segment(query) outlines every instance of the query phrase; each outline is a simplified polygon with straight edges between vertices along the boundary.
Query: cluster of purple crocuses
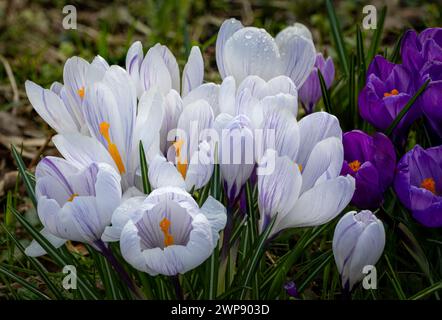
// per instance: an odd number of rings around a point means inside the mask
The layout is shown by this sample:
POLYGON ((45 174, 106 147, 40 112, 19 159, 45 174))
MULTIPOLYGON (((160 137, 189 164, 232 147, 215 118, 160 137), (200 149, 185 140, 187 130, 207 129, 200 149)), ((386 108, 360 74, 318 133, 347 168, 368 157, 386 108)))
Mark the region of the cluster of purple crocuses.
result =
MULTIPOLYGON (((413 29, 405 33, 402 41, 401 52, 402 64, 392 63, 380 55, 375 57, 369 66, 365 86, 358 97, 360 116, 380 131, 386 132, 410 100, 427 81, 428 85, 391 133, 391 137, 398 150, 404 150, 410 126, 421 117, 436 141, 442 142, 442 114, 439 110, 442 106, 442 28, 430 28, 418 34, 413 29)), ((403 155, 396 166, 396 151, 394 145, 386 135, 380 132, 369 135, 357 129, 343 134, 344 154, 343 174, 350 174, 356 179, 356 190, 352 199, 353 204, 362 209, 376 209, 382 204, 384 192, 392 185, 403 205, 412 212, 413 216, 418 222, 427 227, 442 227, 442 145, 430 148, 426 150, 417 145, 403 155)))

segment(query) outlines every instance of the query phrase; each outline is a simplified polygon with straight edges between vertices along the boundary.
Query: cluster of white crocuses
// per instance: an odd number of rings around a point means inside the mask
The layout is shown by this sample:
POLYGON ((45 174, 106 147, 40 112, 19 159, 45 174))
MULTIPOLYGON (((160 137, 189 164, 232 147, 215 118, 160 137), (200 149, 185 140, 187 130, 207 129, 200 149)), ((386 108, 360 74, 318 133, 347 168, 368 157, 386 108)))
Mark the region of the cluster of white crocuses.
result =
MULTIPOLYGON (((321 225, 335 218, 351 200, 355 187, 352 176, 340 176, 343 158, 342 132, 337 117, 324 112, 311 113, 298 121, 298 90, 313 70, 316 54, 310 31, 304 25, 296 24, 283 30, 274 38, 263 29, 245 27, 236 19, 228 19, 221 25, 216 44, 216 58, 222 84, 204 82, 204 60, 199 48, 193 47, 181 75, 176 59, 166 46, 157 44, 144 55, 141 43, 136 41, 128 50, 125 68, 109 64, 99 55, 90 63, 79 57, 68 58, 63 71, 63 83, 54 83, 50 89, 45 89, 30 81, 26 81, 26 92, 35 110, 58 134, 51 139, 63 158, 46 157, 38 164, 36 172, 36 190, 39 217, 44 227, 42 232, 57 248, 67 240, 85 242, 102 251, 108 242, 119 241, 122 255, 133 267, 151 274, 175 275, 195 268, 210 256, 229 217, 223 204, 211 197, 200 207, 189 192, 203 188, 211 180, 215 160, 219 163, 225 189, 227 208, 234 206, 248 180, 257 185, 260 216, 259 225, 261 232, 276 218, 270 235, 275 236, 284 229, 321 225), (143 194, 140 164, 140 141, 143 147, 148 166, 148 178, 153 190, 149 195, 143 194)), ((345 253, 344 262, 336 259, 343 279, 352 285, 359 274, 352 266, 359 266, 356 254, 365 255, 360 250, 382 250, 381 240, 370 225, 363 227, 374 219, 361 214, 349 237, 344 233, 351 229, 345 228, 334 246, 337 257, 345 253), (366 241, 378 241, 376 247, 366 241)), ((35 256, 44 254, 44 250, 34 241, 27 249, 27 254, 35 256)), ((381 253, 377 251, 367 258, 373 265, 381 253)))

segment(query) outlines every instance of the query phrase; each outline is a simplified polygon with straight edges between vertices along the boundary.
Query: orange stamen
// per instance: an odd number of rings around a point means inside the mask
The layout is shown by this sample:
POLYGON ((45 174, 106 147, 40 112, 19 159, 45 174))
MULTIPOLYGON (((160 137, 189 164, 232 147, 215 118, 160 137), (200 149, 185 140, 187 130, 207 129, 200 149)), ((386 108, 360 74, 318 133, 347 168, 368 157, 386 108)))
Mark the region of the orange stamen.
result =
POLYGON ((102 122, 99 127, 100 133, 104 138, 106 141, 108 145, 108 150, 116 165, 120 173, 121 174, 125 173, 125 167, 118 149, 116 145, 111 141, 109 133, 110 125, 106 122, 102 122))
POLYGON ((427 178, 422 181, 420 186, 425 189, 433 193, 434 195, 436 192, 436 187, 435 180, 432 178, 427 178))
POLYGON ((84 86, 82 87, 81 88, 77 90, 77 94, 79 95, 81 99, 83 99, 85 94, 85 90, 84 86))
POLYGON ((356 160, 352 162, 348 164, 348 165, 352 171, 357 172, 360 168, 361 164, 360 161, 356 160))
POLYGON ((160 222, 159 226, 160 226, 162 233, 163 231, 164 237, 164 246, 166 247, 174 244, 174 240, 172 235, 171 235, 169 231, 171 223, 167 218, 163 218, 160 222))
POLYGON ((173 145, 175 148, 176 152, 177 162, 176 167, 184 179, 185 179, 187 171, 187 165, 188 167, 187 160, 185 159, 181 159, 181 152, 184 142, 184 140, 182 139, 178 139, 173 145))
POLYGON ((73 201, 75 197, 80 196, 76 193, 73 194, 69 197, 67 201, 70 202, 72 202, 73 201))
POLYGON ((386 97, 395 96, 399 94, 399 91, 396 89, 391 90, 390 92, 386 92, 384 93, 384 97, 386 97))
POLYGON ((298 164, 299 171, 302 172, 303 168, 302 164, 298 164))

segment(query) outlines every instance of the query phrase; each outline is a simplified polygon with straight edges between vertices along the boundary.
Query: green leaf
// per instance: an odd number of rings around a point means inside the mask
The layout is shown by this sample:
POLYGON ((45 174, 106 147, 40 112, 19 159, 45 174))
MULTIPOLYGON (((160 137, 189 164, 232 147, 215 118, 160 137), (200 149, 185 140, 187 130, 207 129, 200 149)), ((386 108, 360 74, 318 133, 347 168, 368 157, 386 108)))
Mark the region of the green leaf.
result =
POLYGON ((348 75, 349 71, 347 53, 343 38, 341 29, 334 8, 334 6, 331 0, 326 0, 326 7, 329 20, 332 34, 336 47, 339 59, 345 75, 348 75))
POLYGON ((398 124, 413 105, 414 103, 427 87, 431 79, 428 79, 418 90, 415 95, 411 98, 398 115, 394 120, 391 125, 387 128, 386 133, 389 137, 391 135, 398 124))
POLYGON ((423 298, 434 292, 437 292, 438 290, 442 290, 442 281, 440 281, 436 283, 425 289, 421 291, 409 298, 409 300, 418 300, 423 298))
POLYGON ((143 190, 145 194, 149 194, 152 190, 149 182, 148 175, 148 169, 147 162, 143 145, 142 141, 140 141, 139 144, 140 161, 141 173, 142 178, 143 190))
MULTIPOLYGON (((42 247, 54 261, 58 266, 62 267, 73 264, 73 259, 60 254, 54 246, 37 230, 17 211, 13 208, 10 208, 15 217, 18 221, 26 230, 42 247)), ((99 299, 98 295, 91 289, 81 275, 77 275, 77 281, 80 289, 83 294, 87 297, 91 299, 99 299)))
POLYGON ((396 273, 392 266, 389 258, 387 254, 384 255, 386 256, 384 256, 387 263, 388 269, 389 269, 387 274, 389 277, 394 289, 395 289, 397 295, 400 300, 404 300, 407 298, 406 297, 401 285, 396 273))
POLYGON ((257 244, 254 250, 252 257, 245 270, 246 273, 244 279, 242 286, 243 288, 240 297, 241 300, 245 298, 245 295, 248 291, 247 287, 258 265, 259 260, 262 256, 264 251, 264 246, 273 227, 275 223, 277 215, 275 215, 266 229, 260 236, 257 244))
POLYGON ((367 58, 370 63, 377 53, 381 41, 384 25, 386 15, 387 11, 387 6, 384 6, 381 11, 380 15, 378 17, 377 25, 372 39, 367 58))
POLYGON ((402 41, 403 37, 404 37, 405 31, 402 31, 401 35, 398 38, 395 44, 393 51, 390 56, 389 59, 392 63, 398 63, 400 58, 400 53, 402 41))
POLYGON ((366 61, 363 36, 361 29, 359 25, 357 25, 356 31, 356 35, 357 57, 357 65, 359 69, 359 72, 360 84, 363 83, 365 84, 367 66, 366 65, 366 61))
POLYGON ((38 272, 39 275, 46 284, 48 288, 54 295, 56 299, 63 300, 64 296, 57 286, 52 282, 48 275, 48 271, 36 258, 30 257, 25 254, 25 249, 22 245, 14 236, 8 229, 7 227, 2 224, 3 229, 8 236, 14 243, 15 245, 29 261, 34 269, 38 272))
POLYGON ((18 283, 41 299, 48 300, 50 300, 50 297, 38 290, 35 286, 30 284, 29 281, 11 272, 6 268, 2 265, 0 265, 0 273, 10 278, 14 281, 18 283))
POLYGON ((26 191, 34 206, 35 208, 37 205, 37 203, 34 190, 35 186, 31 179, 30 180, 29 174, 21 156, 17 151, 15 147, 12 145, 11 147, 12 151, 12 155, 18 167, 18 170, 21 177, 22 178, 25 185, 26 191))
POLYGON ((326 86, 325 81, 322 74, 320 70, 318 68, 318 76, 320 84, 322 94, 322 98, 324 103, 325 109, 328 113, 332 114, 332 106, 329 92, 326 86))

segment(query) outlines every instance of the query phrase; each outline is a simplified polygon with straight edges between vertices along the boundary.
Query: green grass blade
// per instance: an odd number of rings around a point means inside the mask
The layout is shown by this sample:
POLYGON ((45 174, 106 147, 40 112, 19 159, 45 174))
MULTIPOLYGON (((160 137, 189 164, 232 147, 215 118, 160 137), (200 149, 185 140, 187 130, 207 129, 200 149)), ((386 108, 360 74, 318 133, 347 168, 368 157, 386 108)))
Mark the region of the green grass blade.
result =
POLYGON ((400 58, 400 53, 402 41, 403 37, 404 37, 405 31, 403 31, 397 40, 394 47, 393 51, 390 56, 389 59, 390 61, 394 63, 398 63, 400 58))
POLYGON ((440 290, 442 290, 442 281, 440 281, 428 287, 409 298, 409 300, 418 300, 423 298, 431 294, 440 290))
POLYGON ((338 56, 340 62, 345 75, 348 75, 349 71, 348 61, 346 48, 344 42, 341 29, 335 11, 334 6, 331 0, 326 0, 326 7, 333 39, 335 43, 338 56))
POLYGON ((151 186, 149 182, 148 175, 148 169, 147 162, 143 145, 142 141, 140 141, 139 146, 140 160, 141 174, 142 178, 143 190, 145 194, 148 194, 152 191, 151 186))
POLYGON ((373 58, 374 58, 378 51, 381 40, 384 27, 385 19, 387 11, 387 6, 384 6, 381 11, 379 16, 378 17, 377 25, 372 39, 367 58, 369 62, 371 62, 373 58))
POLYGON ((26 191, 34 206, 35 208, 37 205, 37 203, 34 190, 35 189, 35 185, 34 184, 29 177, 29 175, 26 167, 21 156, 13 145, 11 147, 12 151, 12 155, 18 167, 18 170, 21 177, 25 185, 26 191))
POLYGON ((46 284, 48 288, 53 294, 56 299, 63 300, 64 298, 63 294, 59 289, 51 280, 48 276, 48 272, 44 266, 36 259, 32 257, 27 256, 25 253, 25 249, 22 245, 7 228, 6 226, 2 225, 3 228, 8 237, 13 241, 15 245, 29 261, 34 269, 38 272, 39 275, 46 284))
MULTIPOLYGON (((57 250, 46 238, 42 236, 40 232, 33 227, 20 213, 13 208, 11 210, 17 220, 26 230, 42 247, 54 261, 58 265, 61 267, 72 264, 74 259, 66 259, 66 257, 59 252, 57 250)), ((98 295, 91 289, 80 275, 77 275, 77 280, 79 285, 79 289, 88 297, 94 299, 99 299, 98 295)))
POLYGON ((406 298, 406 296, 403 290, 399 280, 396 273, 393 268, 391 264, 390 260, 387 254, 385 254, 385 260, 389 269, 387 275, 388 273, 389 277, 394 289, 395 289, 397 295, 400 300, 405 300, 406 298))
POLYGON ((391 135, 398 124, 413 105, 414 103, 427 87, 430 81, 430 79, 428 79, 419 89, 416 93, 408 102, 394 120, 391 125, 387 128, 386 133, 389 137, 391 135))
POLYGON ((276 220, 277 214, 272 219, 269 225, 259 238, 255 249, 249 264, 247 264, 246 273, 242 286, 242 291, 240 295, 240 299, 244 299, 246 294, 248 290, 248 285, 258 265, 259 260, 262 256, 264 251, 264 246, 273 227, 276 220))
POLYGON ((318 76, 320 84, 322 94, 322 98, 324 103, 325 109, 328 113, 332 114, 332 106, 331 101, 330 94, 326 86, 325 81, 322 74, 320 70, 318 68, 318 76))
POLYGON ((0 273, 8 277, 14 281, 18 283, 31 292, 43 300, 50 300, 50 297, 38 290, 35 286, 30 284, 28 281, 17 275, 11 272, 6 268, 1 265, 0 266, 0 273))

